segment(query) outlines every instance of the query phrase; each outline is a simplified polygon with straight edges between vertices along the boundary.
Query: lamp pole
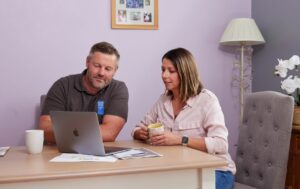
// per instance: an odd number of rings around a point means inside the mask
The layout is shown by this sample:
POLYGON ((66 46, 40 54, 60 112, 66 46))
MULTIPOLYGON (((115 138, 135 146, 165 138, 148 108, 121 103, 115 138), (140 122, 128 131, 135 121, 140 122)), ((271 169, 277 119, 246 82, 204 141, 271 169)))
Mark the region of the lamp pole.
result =
POLYGON ((242 123, 243 117, 244 101, 244 55, 245 43, 243 42, 241 42, 241 48, 240 65, 240 123, 242 123))

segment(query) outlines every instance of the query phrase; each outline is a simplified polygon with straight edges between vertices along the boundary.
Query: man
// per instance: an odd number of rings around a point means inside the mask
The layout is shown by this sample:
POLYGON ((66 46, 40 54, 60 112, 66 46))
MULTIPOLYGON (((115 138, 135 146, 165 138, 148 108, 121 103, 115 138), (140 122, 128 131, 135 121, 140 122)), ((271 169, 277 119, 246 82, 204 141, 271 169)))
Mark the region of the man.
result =
POLYGON ((54 110, 67 111, 93 111, 97 112, 99 121, 99 127, 104 141, 114 141, 127 120, 128 110, 128 90, 124 82, 112 79, 118 68, 118 62, 120 55, 113 45, 106 42, 101 42, 92 46, 89 54, 86 60, 86 69, 81 74, 66 76, 56 81, 50 89, 45 100, 39 122, 39 127, 45 131, 45 139, 46 143, 55 143, 55 139, 53 133, 51 119, 49 115, 50 111, 54 110))

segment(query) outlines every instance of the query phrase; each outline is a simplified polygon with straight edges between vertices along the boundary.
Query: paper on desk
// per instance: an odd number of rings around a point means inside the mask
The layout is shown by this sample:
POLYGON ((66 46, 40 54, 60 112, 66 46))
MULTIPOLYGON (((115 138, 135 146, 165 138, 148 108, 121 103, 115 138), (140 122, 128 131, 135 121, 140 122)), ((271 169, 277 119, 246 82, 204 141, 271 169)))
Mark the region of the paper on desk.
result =
POLYGON ((101 156, 86 155, 82 154, 64 153, 60 154, 62 155, 57 156, 50 160, 50 162, 114 162, 118 159, 112 156, 101 156))

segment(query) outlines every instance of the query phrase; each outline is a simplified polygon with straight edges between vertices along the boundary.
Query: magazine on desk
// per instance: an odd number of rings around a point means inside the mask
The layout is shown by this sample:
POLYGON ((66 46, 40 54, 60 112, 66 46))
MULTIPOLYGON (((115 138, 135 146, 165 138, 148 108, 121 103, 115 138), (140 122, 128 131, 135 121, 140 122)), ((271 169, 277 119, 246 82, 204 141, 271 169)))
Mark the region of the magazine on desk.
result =
POLYGON ((142 158, 148 158, 157 157, 161 157, 162 155, 158 153, 148 149, 144 148, 133 148, 135 149, 130 149, 130 150, 114 154, 113 156, 119 159, 123 160, 127 159, 142 158))

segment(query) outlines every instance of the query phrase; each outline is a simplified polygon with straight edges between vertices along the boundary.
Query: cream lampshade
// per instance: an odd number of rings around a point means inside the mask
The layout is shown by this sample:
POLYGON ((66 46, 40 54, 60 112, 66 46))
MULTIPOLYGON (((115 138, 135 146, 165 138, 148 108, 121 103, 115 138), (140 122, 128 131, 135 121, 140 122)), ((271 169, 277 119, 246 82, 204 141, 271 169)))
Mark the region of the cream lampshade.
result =
POLYGON ((249 45, 256 45, 265 43, 265 41, 254 20, 255 19, 249 18, 239 18, 231 20, 223 34, 219 44, 232 46, 235 45, 242 45, 240 44, 249 45))
POLYGON ((222 39, 221 37, 220 43, 221 45, 234 46, 240 46, 241 50, 240 61, 240 120, 241 122, 243 117, 243 113, 244 101, 243 103, 244 95, 244 61, 244 52, 245 46, 248 46, 261 44, 265 43, 265 41, 254 20, 255 19, 249 18, 239 18, 231 20, 223 34, 222 39))

